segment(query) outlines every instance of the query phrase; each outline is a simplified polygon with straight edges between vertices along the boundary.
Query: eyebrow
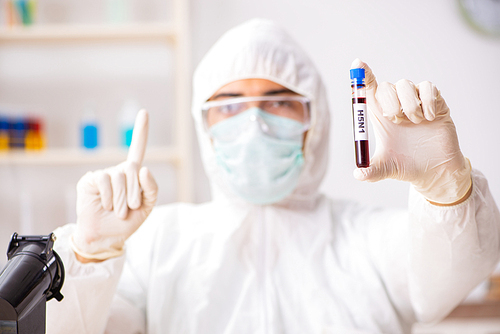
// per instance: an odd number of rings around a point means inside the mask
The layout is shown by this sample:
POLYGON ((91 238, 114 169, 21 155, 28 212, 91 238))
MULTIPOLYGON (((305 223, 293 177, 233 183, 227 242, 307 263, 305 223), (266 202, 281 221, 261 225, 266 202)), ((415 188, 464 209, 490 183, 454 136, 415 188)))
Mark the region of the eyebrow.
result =
POLYGON ((216 100, 220 98, 227 97, 239 97, 243 95, 239 93, 220 93, 210 99, 211 100, 216 100))
MULTIPOLYGON (((282 94, 288 94, 299 95, 293 91, 289 89, 284 88, 282 89, 271 90, 263 93, 262 96, 272 96, 282 94)), ((220 98, 233 97, 240 97, 244 95, 240 93, 221 93, 219 94, 218 94, 209 100, 216 100, 220 98)))
POLYGON ((276 95, 286 93, 291 94, 298 95, 298 94, 291 90, 286 88, 282 88, 284 89, 272 90, 267 92, 262 95, 266 96, 271 95, 276 95))

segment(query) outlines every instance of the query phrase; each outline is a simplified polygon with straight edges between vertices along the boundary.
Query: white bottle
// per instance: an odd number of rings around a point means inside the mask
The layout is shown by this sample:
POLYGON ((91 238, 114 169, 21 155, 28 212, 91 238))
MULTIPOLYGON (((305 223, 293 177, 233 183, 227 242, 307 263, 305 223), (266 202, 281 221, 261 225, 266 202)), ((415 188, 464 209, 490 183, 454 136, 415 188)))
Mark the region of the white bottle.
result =
POLYGON ((117 23, 126 23, 130 21, 131 17, 131 9, 130 0, 106 0, 106 6, 107 18, 108 22, 116 24, 117 23))

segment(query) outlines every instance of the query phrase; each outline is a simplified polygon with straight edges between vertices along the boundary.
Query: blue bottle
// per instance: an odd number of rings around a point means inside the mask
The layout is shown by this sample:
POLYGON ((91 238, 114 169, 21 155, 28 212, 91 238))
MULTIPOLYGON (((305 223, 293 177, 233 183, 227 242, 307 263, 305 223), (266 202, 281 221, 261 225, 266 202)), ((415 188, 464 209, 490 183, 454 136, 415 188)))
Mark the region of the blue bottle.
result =
POLYGON ((94 113, 91 109, 87 108, 85 112, 84 116, 82 120, 81 131, 81 138, 82 146, 87 149, 96 149, 99 145, 99 138, 98 123, 94 113))
POLYGON ((24 149, 25 147, 26 123, 26 118, 19 116, 15 117, 10 125, 10 149, 24 149))
POLYGON ((129 99, 124 102, 121 110, 120 121, 121 142, 124 147, 130 147, 133 131, 136 116, 141 107, 138 101, 134 99, 129 99))

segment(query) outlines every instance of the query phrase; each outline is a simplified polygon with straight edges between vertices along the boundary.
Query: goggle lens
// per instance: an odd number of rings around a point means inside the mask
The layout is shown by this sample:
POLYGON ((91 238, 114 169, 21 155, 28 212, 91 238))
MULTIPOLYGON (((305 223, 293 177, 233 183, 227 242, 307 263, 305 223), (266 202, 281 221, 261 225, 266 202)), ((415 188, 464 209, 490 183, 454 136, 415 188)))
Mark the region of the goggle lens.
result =
MULTIPOLYGON (((218 101, 208 101, 202 107, 203 117, 205 128, 208 131, 210 127, 218 123, 241 113, 251 108, 258 108, 269 114, 282 117, 296 121, 303 124, 302 133, 308 130, 310 125, 310 100, 302 96, 264 96, 262 97, 249 97, 235 98, 218 101)), ((266 125, 261 129, 271 135, 277 131, 272 131, 270 126, 267 127, 270 131, 266 131, 266 125)))

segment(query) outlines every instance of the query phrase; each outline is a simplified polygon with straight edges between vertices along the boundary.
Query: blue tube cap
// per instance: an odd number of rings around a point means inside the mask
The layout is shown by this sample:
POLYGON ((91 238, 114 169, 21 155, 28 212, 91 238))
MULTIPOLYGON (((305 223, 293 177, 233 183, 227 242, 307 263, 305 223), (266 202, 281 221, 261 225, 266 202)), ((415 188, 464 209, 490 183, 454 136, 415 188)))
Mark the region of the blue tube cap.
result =
POLYGON ((350 78, 353 79, 355 78, 360 79, 364 79, 365 77, 365 69, 361 68, 350 69, 350 78))

